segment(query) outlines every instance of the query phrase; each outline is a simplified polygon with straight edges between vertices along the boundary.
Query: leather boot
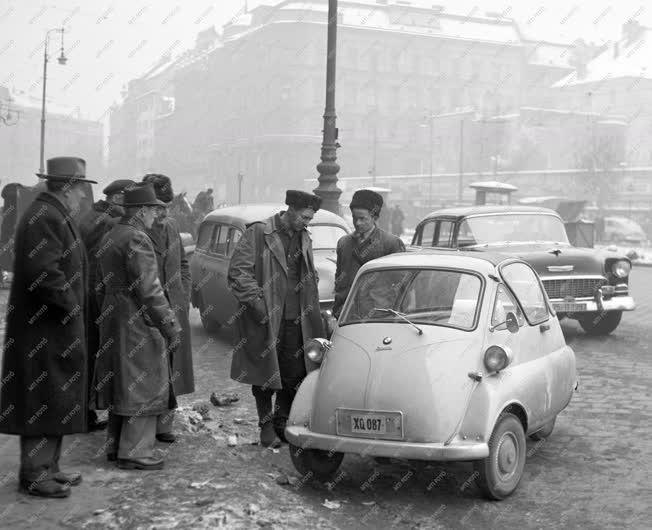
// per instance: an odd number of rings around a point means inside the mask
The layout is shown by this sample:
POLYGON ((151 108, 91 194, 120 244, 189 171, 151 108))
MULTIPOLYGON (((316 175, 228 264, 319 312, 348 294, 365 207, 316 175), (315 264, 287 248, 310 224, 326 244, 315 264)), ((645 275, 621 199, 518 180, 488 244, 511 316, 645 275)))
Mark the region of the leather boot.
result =
POLYGON ((268 447, 277 448, 281 446, 281 442, 277 436, 273 425, 271 421, 262 424, 260 432, 260 442, 262 447, 268 447))
POLYGON ((61 484, 67 484, 71 486, 75 486, 79 485, 82 481, 82 477, 81 473, 77 472, 65 473, 67 472, 58 471, 60 472, 53 473, 52 478, 57 482, 61 484))
POLYGON ((48 498, 64 498, 70 496, 71 490, 70 486, 66 484, 61 484, 52 479, 36 482, 20 479, 19 491, 30 495, 48 498))

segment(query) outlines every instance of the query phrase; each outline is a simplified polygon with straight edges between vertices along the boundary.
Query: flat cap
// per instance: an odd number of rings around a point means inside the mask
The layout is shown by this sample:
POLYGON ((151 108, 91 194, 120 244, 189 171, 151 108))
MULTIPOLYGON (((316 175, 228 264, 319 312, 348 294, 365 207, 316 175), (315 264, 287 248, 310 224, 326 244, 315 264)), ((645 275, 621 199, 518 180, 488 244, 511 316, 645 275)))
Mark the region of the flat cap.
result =
POLYGON ((374 191, 366 189, 356 190, 353 196, 350 205, 350 209, 359 208, 368 210, 373 215, 379 215, 383 205, 383 199, 381 195, 374 191))
POLYGON ((166 203, 172 202, 174 198, 174 194, 172 188, 171 179, 167 176, 163 174, 155 174, 146 174, 141 181, 153 184, 157 199, 166 203))
POLYGON ((106 196, 118 193, 123 193, 126 188, 132 186, 137 183, 130 179, 119 179, 112 182, 104 188, 103 192, 106 196))
POLYGON ((312 208, 315 212, 318 211, 321 205, 321 199, 319 196, 299 190, 287 190, 286 195, 285 204, 297 208, 312 208))

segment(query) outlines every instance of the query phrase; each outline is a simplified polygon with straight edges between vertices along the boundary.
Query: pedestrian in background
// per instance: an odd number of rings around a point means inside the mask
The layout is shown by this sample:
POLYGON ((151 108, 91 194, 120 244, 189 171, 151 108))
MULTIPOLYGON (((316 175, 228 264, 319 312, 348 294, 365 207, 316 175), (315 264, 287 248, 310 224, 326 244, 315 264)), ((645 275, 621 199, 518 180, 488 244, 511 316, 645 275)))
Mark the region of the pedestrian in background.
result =
MULTIPOLYGON (((188 263, 176 220, 168 216, 168 208, 174 198, 171 180, 168 176, 160 174, 147 174, 142 180, 153 185, 157 199, 165 204, 157 208, 157 216, 151 228, 145 230, 152 241, 157 260, 159 276, 165 295, 174 311, 182 330, 179 345, 170 353, 172 369, 172 378, 175 396, 189 394, 195 392, 189 312, 190 297, 192 280, 188 263)), ((173 431, 174 409, 158 417, 156 438, 162 442, 171 443, 176 440, 173 431)))
POLYGON ((0 433, 19 435, 21 455, 19 481, 21 491, 37 496, 58 498, 70 496, 70 487, 81 483, 82 474, 62 472, 59 465, 63 435, 86 432, 88 411, 88 355, 86 335, 88 263, 78 227, 72 219, 85 195, 84 186, 95 181, 86 179, 84 159, 69 157, 48 159, 46 174, 37 174, 46 181, 46 191, 39 194, 19 220, 15 236, 14 277, 9 296, 0 392, 0 433))
POLYGON ((395 204, 391 211, 391 215, 390 220, 391 230, 392 234, 398 237, 402 236, 403 230, 403 224, 405 216, 402 210, 398 204, 395 204))
POLYGON ((94 381, 93 404, 97 410, 109 409, 109 423, 107 433, 107 460, 117 460, 117 466, 123 469, 151 470, 164 468, 164 461, 154 456, 157 417, 176 407, 171 378, 169 352, 178 345, 181 330, 159 280, 156 257, 152 243, 146 232, 152 226, 157 215, 156 208, 165 204, 157 199, 152 184, 141 183, 125 190, 123 205, 126 213, 104 238, 100 246, 105 249, 99 257, 100 272, 103 289, 100 293, 101 309, 100 332, 101 355, 97 359, 94 381))
POLYGON ((323 330, 317 285, 318 278, 314 265, 311 239, 306 229, 321 204, 320 197, 302 191, 287 190, 285 203, 289 208, 265 220, 251 224, 240 240, 231 258, 227 276, 229 287, 242 307, 236 316, 235 341, 231 369, 231 378, 239 382, 251 385, 258 413, 261 444, 266 447, 279 445, 285 438, 284 432, 293 399, 310 366, 303 356, 303 343, 314 337, 323 337, 323 330), (271 403, 276 393, 275 404, 271 403))
MULTIPOLYGON (((88 324, 87 331, 89 356, 88 369, 88 382, 89 398, 91 390, 96 357, 99 350, 99 328, 97 320, 100 314, 100 309, 97 299, 97 282, 98 254, 101 250, 100 243, 103 238, 124 214, 122 206, 123 193, 125 188, 134 184, 134 180, 120 179, 109 184, 103 191, 107 199, 95 202, 89 211, 82 215, 79 224, 81 235, 87 252, 89 264, 89 288, 90 292, 88 309, 88 324)), ((105 429, 108 421, 99 421, 97 414, 94 410, 89 410, 88 419, 88 431, 100 430, 105 429)))
POLYGON ((394 253, 405 251, 405 246, 400 238, 384 231, 377 224, 383 204, 383 200, 381 195, 371 190, 362 189, 355 192, 349 206, 355 231, 340 238, 337 244, 337 255, 333 312, 334 317, 339 318, 342 307, 349 293, 353 280, 361 266, 371 260, 394 253))

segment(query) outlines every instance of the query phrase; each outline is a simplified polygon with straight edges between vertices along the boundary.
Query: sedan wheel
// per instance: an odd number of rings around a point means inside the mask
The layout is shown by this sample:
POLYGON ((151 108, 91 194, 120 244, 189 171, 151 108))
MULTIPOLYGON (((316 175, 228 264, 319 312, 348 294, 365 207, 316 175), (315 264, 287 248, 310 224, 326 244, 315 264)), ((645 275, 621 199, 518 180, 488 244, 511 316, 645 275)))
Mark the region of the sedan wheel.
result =
POLYGON ((474 467, 478 475, 478 485, 487 497, 494 500, 501 500, 512 494, 519 484, 524 468, 526 453, 526 442, 523 427, 519 419, 511 413, 501 414, 489 442, 489 456, 483 460, 474 462, 474 467))
POLYGON ((291 459, 296 469, 304 476, 308 475, 321 481, 327 481, 332 478, 335 473, 340 466, 344 456, 344 453, 332 452, 315 449, 305 449, 290 444, 289 447, 291 459))
POLYGON ((604 313, 592 312, 587 314, 578 319, 581 326, 587 335, 598 336, 608 335, 618 327, 622 317, 622 311, 609 311, 604 313))

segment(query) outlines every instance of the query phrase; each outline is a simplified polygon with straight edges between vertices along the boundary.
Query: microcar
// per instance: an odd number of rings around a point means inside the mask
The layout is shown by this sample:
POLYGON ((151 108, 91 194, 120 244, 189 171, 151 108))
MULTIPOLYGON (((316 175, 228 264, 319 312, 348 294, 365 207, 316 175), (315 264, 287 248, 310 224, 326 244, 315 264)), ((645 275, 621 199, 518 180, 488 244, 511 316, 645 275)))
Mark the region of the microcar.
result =
POLYGON ((426 461, 473 461, 481 490, 491 499, 502 499, 513 493, 520 481, 526 458, 526 435, 539 440, 551 434, 557 416, 569 403, 576 384, 574 351, 566 344, 557 316, 534 269, 521 259, 488 252, 449 250, 424 250, 386 256, 365 264, 358 273, 330 341, 318 338, 307 342, 303 353, 320 367, 309 373, 297 391, 286 430, 292 460, 298 471, 325 481, 337 471, 345 453, 426 461))

